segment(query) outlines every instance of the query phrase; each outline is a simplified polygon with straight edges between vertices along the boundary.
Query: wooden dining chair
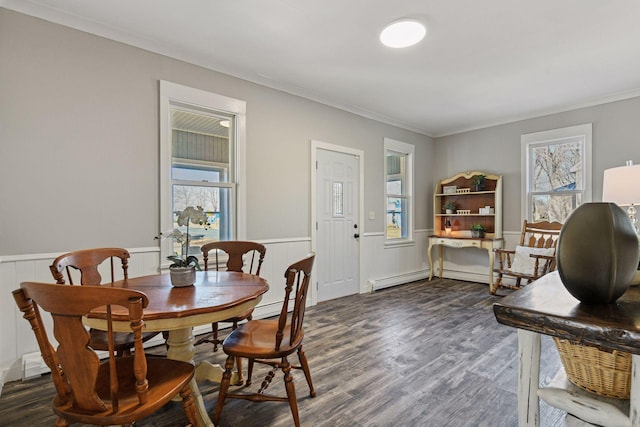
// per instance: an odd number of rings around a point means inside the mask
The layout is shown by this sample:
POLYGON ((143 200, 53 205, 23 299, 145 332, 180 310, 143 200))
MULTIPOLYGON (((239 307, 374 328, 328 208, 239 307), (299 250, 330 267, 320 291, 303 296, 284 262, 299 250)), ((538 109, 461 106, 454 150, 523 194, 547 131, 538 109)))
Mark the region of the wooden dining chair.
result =
POLYGON ((224 373, 221 381, 213 424, 218 425, 226 398, 236 398, 258 402, 267 401, 280 401, 289 403, 295 426, 300 426, 296 394, 291 369, 299 369, 303 370, 312 398, 316 394, 313 386, 307 359, 302 347, 304 335, 303 323, 307 296, 315 254, 310 254, 305 258, 293 264, 286 269, 284 276, 286 280, 284 301, 278 320, 252 320, 240 325, 227 336, 223 343, 223 350, 227 356, 224 373), (238 357, 247 358, 249 362, 249 369, 246 386, 250 386, 254 363, 268 364, 272 367, 256 393, 228 393, 234 361, 238 357), (264 394, 275 375, 275 369, 281 369, 284 375, 284 383, 287 397, 264 394), (291 365, 287 357, 296 351, 301 365, 291 365), (289 313, 290 298, 293 292, 293 310, 289 313))
MULTIPOLYGON (((211 263, 216 271, 227 271, 244 272, 259 276, 266 252, 266 247, 260 243, 248 241, 218 241, 205 244, 201 248, 203 256, 204 270, 208 271, 210 266, 209 257, 211 252, 215 253, 211 263), (226 263, 224 259, 226 256, 226 263)), ((216 352, 222 341, 219 337, 219 323, 212 323, 212 338, 206 336, 196 341, 195 345, 199 345, 205 343, 209 343, 213 344, 213 351, 216 352)), ((245 320, 251 320, 253 309, 252 309, 232 318, 223 320, 223 322, 232 324, 232 330, 237 328, 239 322, 245 320)), ((239 384, 243 382, 241 361, 238 357, 237 364, 239 384)))
MULTIPOLYGON (((128 260, 131 254, 124 248, 95 248, 70 252, 57 257, 49 268, 57 284, 67 284, 74 285, 74 276, 80 274, 79 285, 101 285, 103 281, 99 270, 104 262, 108 259, 110 268, 110 282, 115 282, 115 264, 119 262, 121 266, 123 278, 128 278, 128 260)), ((134 345, 132 334, 118 331, 115 335, 115 348, 118 356, 129 355, 134 345)), ((91 337, 90 345, 97 350, 108 350, 107 343, 107 332, 91 329, 90 333, 91 337)), ((143 333, 143 343, 157 335, 159 332, 143 333)))
POLYGON ((25 319, 28 320, 35 335, 43 358, 50 369, 56 393, 51 406, 58 417, 56 426, 67 426, 72 423, 79 423, 99 425, 114 425, 129 424, 148 416, 163 406, 178 394, 182 397, 182 403, 188 422, 194 426, 198 424, 190 384, 194 374, 194 366, 190 363, 158 357, 146 357, 142 343, 143 309, 149 304, 145 294, 134 290, 96 286, 73 287, 65 285, 25 282, 12 294, 25 319), (92 310, 107 305, 108 338, 109 358, 102 362, 90 344, 90 336, 83 323, 83 317, 90 315, 92 310), (112 320, 112 312, 124 308, 130 322, 135 350, 132 356, 116 357, 112 320), (55 349, 48 337, 41 315, 41 310, 50 313, 53 320, 53 332, 59 346, 55 349))
POLYGON ((520 289, 522 279, 528 284, 547 273, 555 269, 555 251, 562 224, 558 222, 543 221, 539 222, 528 222, 525 218, 523 225, 519 243, 514 250, 494 249, 498 263, 494 270, 498 275, 492 294, 500 287, 512 289, 520 289), (515 279, 515 284, 511 285, 503 282, 504 275, 515 279))

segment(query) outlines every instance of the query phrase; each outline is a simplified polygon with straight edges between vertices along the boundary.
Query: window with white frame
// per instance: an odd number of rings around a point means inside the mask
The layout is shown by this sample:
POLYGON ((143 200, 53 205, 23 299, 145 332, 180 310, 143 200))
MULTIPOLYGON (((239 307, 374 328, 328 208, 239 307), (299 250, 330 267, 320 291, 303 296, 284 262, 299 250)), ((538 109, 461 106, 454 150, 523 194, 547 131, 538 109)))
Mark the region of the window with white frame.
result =
POLYGON ((413 162, 415 147, 409 144, 386 138, 384 139, 385 155, 384 171, 385 175, 385 195, 386 239, 387 243, 393 243, 407 241, 412 239, 413 192, 413 162))
POLYGON ((184 238, 161 243, 162 261, 170 254, 199 254, 201 245, 210 241, 235 239, 244 232, 244 199, 238 190, 238 182, 242 181, 245 126, 245 102, 169 82, 161 81, 160 156, 161 185, 160 204, 160 222, 163 233, 177 229, 183 234, 188 231, 184 221, 178 223, 179 215, 187 208, 194 208, 201 220, 189 223, 189 245, 184 238))
POLYGON ((583 203, 590 202, 592 197, 591 158, 592 124, 580 125, 521 135, 522 165, 522 209, 523 217, 530 221, 555 221, 564 223, 571 212, 583 203))

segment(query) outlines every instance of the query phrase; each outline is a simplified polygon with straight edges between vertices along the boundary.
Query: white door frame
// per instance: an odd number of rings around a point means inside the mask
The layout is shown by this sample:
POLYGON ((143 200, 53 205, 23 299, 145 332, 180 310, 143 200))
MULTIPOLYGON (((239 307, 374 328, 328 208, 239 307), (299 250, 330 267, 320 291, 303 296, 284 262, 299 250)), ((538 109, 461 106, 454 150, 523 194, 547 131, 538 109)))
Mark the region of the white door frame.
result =
MULTIPOLYGON (((358 264, 356 267, 358 278, 358 284, 359 294, 367 291, 361 276, 362 268, 362 239, 364 235, 364 215, 363 211, 364 199, 364 151, 356 149, 315 140, 311 140, 311 154, 310 158, 311 180, 311 207, 310 211, 311 215, 311 250, 315 252, 317 249, 317 229, 316 225, 317 221, 317 170, 316 166, 317 158, 317 153, 319 149, 357 156, 359 164, 359 194, 358 207, 359 211, 358 220, 358 228, 360 236, 360 243, 358 246, 358 264)), ((312 283, 310 295, 312 305, 317 304, 317 281, 315 272, 312 276, 312 283)))

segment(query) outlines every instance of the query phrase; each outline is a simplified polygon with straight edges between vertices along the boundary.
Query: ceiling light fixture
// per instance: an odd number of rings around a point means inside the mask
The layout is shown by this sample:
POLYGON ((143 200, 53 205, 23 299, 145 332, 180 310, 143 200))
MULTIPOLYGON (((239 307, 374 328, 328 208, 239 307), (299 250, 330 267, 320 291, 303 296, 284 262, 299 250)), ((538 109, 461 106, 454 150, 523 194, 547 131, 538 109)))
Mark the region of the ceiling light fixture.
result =
POLYGON ((402 48, 411 46, 421 41, 426 34, 426 28, 422 23, 416 20, 408 19, 404 19, 394 22, 385 27, 380 34, 380 41, 386 46, 393 48, 402 48))
POLYGON ((230 121, 228 120, 221 120, 219 123, 220 126, 227 128, 229 128, 230 124, 230 121))

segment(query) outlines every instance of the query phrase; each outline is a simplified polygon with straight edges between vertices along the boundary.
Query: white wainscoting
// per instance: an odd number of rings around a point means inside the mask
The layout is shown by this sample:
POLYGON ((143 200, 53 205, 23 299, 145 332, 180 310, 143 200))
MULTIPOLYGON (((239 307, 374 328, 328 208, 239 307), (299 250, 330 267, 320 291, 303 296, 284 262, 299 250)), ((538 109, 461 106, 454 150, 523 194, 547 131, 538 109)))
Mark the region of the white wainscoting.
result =
MULTIPOLYGON (((37 343, 28 323, 24 320, 10 293, 24 281, 53 282, 48 267, 59 253, 55 254, 38 254, 7 256, 0 256, 0 294, 4 296, 0 300, 0 363, 0 389, 5 382, 23 379, 25 368, 32 373, 37 371, 39 351, 37 343)), ((267 255, 261 274, 270 283, 270 289, 264 296, 254 315, 256 318, 277 315, 281 309, 284 295, 284 270, 293 262, 304 257, 310 250, 310 237, 301 238, 270 240, 260 242, 267 246, 267 255)), ((135 277, 158 273, 160 264, 158 247, 130 249, 129 272, 130 277, 135 277)), ((43 316, 50 339, 53 339, 50 316, 43 316)), ((204 333, 212 329, 207 324, 194 329, 195 334, 204 333)), ((158 336, 146 344, 155 345, 162 343, 162 338, 158 336)), ((42 360, 40 365, 40 374, 49 371, 42 360)), ((102 274, 108 274, 108 270, 102 274)))
POLYGON ((364 287, 365 291, 373 291, 417 280, 423 279, 429 275, 426 251, 430 230, 414 230, 414 242, 398 245, 385 245, 385 233, 364 233, 361 251, 363 259, 361 263, 362 269, 361 275, 366 281, 364 287))

